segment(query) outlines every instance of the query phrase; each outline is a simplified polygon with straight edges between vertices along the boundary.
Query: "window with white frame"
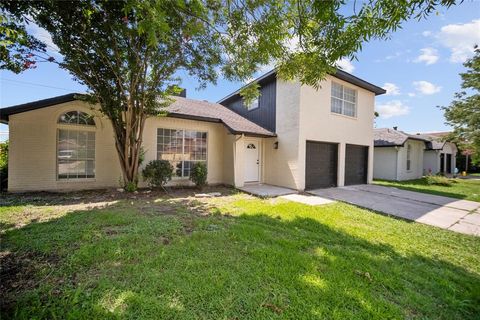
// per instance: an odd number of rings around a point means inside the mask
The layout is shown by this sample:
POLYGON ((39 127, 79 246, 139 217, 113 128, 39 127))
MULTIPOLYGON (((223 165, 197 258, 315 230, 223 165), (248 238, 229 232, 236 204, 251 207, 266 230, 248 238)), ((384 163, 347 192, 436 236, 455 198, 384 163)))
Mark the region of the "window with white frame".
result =
POLYGON ((407 150, 406 167, 407 171, 410 171, 411 169, 411 150, 412 148, 410 144, 408 145, 407 146, 407 150))
POLYGON ((182 178, 183 177, 190 177, 190 171, 194 163, 207 161, 207 132, 203 132, 190 130, 157 128, 157 160, 166 160, 170 162, 174 168, 174 176, 182 178))
POLYGON ((334 82, 332 82, 331 91, 331 112, 348 116, 352 117, 356 117, 356 111, 357 91, 334 82))
POLYGON ((245 104, 246 107, 248 111, 256 109, 259 107, 259 100, 260 99, 256 98, 248 104, 245 104))
POLYGON ((95 123, 92 116, 86 113, 79 111, 72 111, 60 115, 58 122, 59 126, 57 132, 57 176, 59 180, 72 179, 86 179, 95 177, 95 123))

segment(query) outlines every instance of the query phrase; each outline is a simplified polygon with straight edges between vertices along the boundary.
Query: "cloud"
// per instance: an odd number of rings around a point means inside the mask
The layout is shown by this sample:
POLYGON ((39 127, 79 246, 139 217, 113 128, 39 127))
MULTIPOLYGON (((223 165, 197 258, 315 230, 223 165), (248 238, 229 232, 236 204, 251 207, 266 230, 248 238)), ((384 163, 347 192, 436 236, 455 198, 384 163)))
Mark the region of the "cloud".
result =
POLYGON ((480 18, 467 23, 461 24, 450 24, 442 27, 440 31, 437 35, 439 42, 444 46, 450 49, 451 52, 450 61, 456 63, 460 62, 461 63, 473 55, 474 51, 473 47, 476 43, 480 45, 480 18))
POLYGON ((411 92, 407 94, 409 95, 407 96, 411 97, 415 97, 417 95, 413 92, 411 92))
POLYGON ((422 34, 424 37, 428 37, 432 35, 432 32, 428 30, 424 31, 423 30, 422 34))
POLYGON ((377 105, 375 109, 379 113, 380 117, 386 119, 398 116, 406 115, 410 113, 410 107, 403 104, 401 101, 397 100, 391 100, 393 101, 386 102, 382 104, 377 105))
POLYGON ((426 65, 430 65, 435 63, 439 60, 438 52, 437 50, 433 48, 428 47, 426 48, 420 49, 421 53, 414 61, 414 62, 418 63, 425 62, 426 65))
POLYGON ((336 62, 337 67, 348 73, 353 73, 353 72, 355 68, 351 61, 345 58, 342 58, 336 62))
POLYGON ((441 91, 441 87, 439 86, 437 86, 427 81, 415 81, 414 80, 413 85, 418 92, 425 95, 431 95, 437 93, 441 91))
POLYGON ((32 35, 39 40, 43 42, 47 45, 47 51, 51 53, 55 53, 57 54, 59 53, 59 49, 53 42, 51 35, 47 31, 36 24, 34 23, 29 23, 27 27, 27 31, 32 35))
POLYGON ((398 86, 393 83, 388 83, 388 82, 383 85, 383 89, 387 90, 386 95, 400 95, 400 90, 398 86))

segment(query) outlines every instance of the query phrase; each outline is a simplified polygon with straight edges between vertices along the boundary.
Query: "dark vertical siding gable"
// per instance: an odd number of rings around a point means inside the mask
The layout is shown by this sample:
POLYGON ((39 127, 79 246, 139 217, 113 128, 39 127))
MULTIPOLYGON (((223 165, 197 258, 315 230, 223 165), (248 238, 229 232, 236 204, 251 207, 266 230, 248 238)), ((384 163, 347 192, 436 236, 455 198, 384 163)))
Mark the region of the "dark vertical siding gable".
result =
POLYGON ((248 110, 244 107, 242 98, 239 94, 221 103, 223 105, 235 112, 270 131, 275 132, 276 114, 276 79, 274 78, 266 82, 260 83, 260 88, 259 107, 252 110, 248 110))

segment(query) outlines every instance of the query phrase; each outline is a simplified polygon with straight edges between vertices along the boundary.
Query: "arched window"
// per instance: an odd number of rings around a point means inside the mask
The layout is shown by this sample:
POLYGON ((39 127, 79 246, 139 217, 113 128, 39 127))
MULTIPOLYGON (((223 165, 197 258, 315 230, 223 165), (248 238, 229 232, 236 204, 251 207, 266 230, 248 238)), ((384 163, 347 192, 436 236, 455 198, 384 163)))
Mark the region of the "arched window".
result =
POLYGON ((58 120, 59 127, 57 131, 57 176, 59 180, 82 179, 95 178, 95 123, 92 115, 79 111, 71 111, 61 114, 58 120), (69 125, 68 129, 65 125, 69 125))
POLYGON ((95 126, 95 120, 94 122, 93 116, 81 111, 72 111, 64 113, 59 117, 58 122, 60 124, 65 124, 82 125, 95 126))

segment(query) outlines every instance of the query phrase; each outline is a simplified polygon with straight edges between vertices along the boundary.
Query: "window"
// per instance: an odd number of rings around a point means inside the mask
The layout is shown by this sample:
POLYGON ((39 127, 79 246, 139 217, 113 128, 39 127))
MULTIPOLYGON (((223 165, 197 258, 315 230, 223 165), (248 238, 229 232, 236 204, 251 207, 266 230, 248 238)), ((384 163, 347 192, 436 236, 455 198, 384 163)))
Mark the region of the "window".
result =
POLYGON ((95 123, 92 115, 79 111, 71 111, 60 115, 58 122, 61 126, 57 131, 57 171, 58 179, 82 179, 95 177, 95 123))
POLYGON ((162 160, 166 160, 170 162, 174 168, 174 175, 177 177, 189 177, 192 165, 197 162, 206 162, 207 158, 207 132, 201 132, 188 130, 168 129, 159 128, 157 131, 157 159, 162 160))
POLYGON ((253 110, 258 108, 259 106, 259 99, 257 98, 255 98, 251 103, 247 105, 246 103, 246 107, 248 111, 253 110))
POLYGON ((407 156, 406 167, 407 171, 410 171, 411 169, 411 145, 407 145, 407 156))
POLYGON ((84 112, 78 111, 71 111, 63 114, 59 117, 58 122, 60 124, 84 125, 95 126, 95 122, 94 121, 93 116, 90 115, 84 112))
POLYGON ((348 116, 352 117, 356 117, 356 101, 357 91, 353 89, 348 88, 342 85, 332 82, 331 93, 331 112, 348 116))

